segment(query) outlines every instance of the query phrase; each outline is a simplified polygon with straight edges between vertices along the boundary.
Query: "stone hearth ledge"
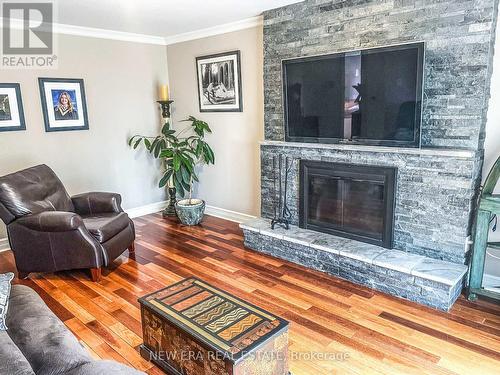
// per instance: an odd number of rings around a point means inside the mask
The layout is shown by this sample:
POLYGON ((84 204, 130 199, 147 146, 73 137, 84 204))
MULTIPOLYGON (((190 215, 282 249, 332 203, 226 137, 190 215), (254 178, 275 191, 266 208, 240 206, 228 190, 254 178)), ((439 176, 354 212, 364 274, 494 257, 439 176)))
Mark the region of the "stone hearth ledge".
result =
POLYGON ((445 157, 470 159, 475 157, 475 152, 471 150, 460 149, 432 148, 421 148, 399 147, 376 146, 353 144, 336 144, 314 143, 288 142, 280 141, 260 141, 261 146, 289 147, 294 148, 321 149, 349 151, 364 152, 369 152, 388 153, 430 156, 440 156, 445 157))
POLYGON ((240 224, 245 236, 245 245, 250 248, 340 277, 361 284, 377 289, 395 296, 404 298, 443 310, 449 310, 460 294, 468 266, 434 259, 393 249, 389 249, 327 234, 291 226, 289 230, 279 227, 272 231, 269 219, 257 218, 240 224))

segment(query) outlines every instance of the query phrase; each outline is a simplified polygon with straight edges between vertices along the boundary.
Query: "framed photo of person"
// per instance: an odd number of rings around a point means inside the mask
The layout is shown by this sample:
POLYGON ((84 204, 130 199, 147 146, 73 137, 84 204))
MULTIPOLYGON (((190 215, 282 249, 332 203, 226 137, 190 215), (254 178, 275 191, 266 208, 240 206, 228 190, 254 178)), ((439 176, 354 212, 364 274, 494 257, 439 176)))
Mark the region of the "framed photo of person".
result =
POLYGON ((240 51, 232 51, 223 53, 199 57, 196 58, 199 105, 200 112, 243 112, 241 81, 240 51))
POLYGON ((0 131, 11 131, 24 130, 26 129, 20 86, 18 83, 0 83, 0 131))
POLYGON ((39 78, 39 85, 41 100, 46 132, 58 131, 85 130, 89 129, 85 92, 83 79, 51 78, 39 78))

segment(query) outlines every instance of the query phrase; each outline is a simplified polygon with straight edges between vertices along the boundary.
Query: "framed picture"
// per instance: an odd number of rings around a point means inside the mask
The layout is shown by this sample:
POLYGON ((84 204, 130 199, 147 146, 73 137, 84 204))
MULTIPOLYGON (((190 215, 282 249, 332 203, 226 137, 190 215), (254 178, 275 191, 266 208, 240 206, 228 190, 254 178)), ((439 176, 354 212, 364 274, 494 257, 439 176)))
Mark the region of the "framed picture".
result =
POLYGON ((81 130, 89 129, 85 93, 83 79, 77 79, 39 78, 39 85, 43 115, 45 124, 45 129, 47 132, 58 131, 81 130))
POLYGON ((242 98, 241 81, 240 50, 212 55, 199 57, 196 58, 198 90, 200 112, 242 112, 243 108, 242 98))
POLYGON ((19 83, 0 83, 0 131, 8 131, 25 130, 26 128, 22 101, 20 87, 19 83))

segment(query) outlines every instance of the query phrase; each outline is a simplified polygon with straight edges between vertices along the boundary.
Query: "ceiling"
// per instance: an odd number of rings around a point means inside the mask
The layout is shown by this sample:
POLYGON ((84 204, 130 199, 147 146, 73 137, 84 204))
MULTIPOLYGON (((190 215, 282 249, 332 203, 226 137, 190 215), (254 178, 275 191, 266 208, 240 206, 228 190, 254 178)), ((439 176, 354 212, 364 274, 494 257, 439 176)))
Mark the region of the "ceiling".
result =
POLYGON ((156 36, 166 38, 176 35, 234 22, 260 15, 263 11, 294 3, 301 2, 297 0, 156 0, 56 0, 56 22, 61 24, 156 36))

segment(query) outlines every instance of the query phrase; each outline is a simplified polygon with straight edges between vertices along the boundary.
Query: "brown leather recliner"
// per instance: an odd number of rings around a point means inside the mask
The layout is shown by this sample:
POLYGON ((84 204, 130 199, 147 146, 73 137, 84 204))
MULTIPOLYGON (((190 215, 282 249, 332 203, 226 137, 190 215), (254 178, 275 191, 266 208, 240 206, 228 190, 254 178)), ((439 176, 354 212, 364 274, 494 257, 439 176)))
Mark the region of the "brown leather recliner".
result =
POLYGON ((0 217, 7 226, 10 247, 13 251, 20 278, 26 278, 30 272, 50 272, 74 269, 90 268, 93 282, 101 279, 101 267, 108 265, 128 248, 130 252, 134 251, 135 232, 133 223, 121 207, 121 195, 113 193, 90 192, 70 197, 59 179, 47 165, 39 165, 24 170, 0 177, 0 217))

